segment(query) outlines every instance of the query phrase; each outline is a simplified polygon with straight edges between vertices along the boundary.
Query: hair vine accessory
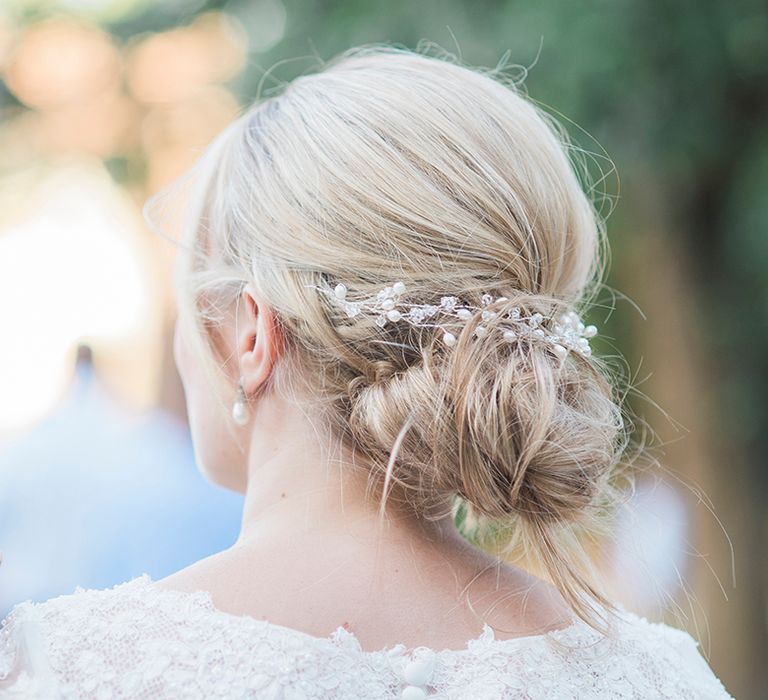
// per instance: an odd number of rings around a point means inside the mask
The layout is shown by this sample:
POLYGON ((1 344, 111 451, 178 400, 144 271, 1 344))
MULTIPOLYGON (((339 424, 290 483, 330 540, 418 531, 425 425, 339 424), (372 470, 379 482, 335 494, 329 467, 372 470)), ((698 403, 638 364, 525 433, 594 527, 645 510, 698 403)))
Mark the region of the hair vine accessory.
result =
MULTIPOLYGON (((482 306, 460 305, 457 296, 442 296, 439 304, 417 304, 402 302, 400 298, 406 290, 404 283, 396 282, 379 291, 374 297, 356 301, 347 300, 347 286, 341 283, 332 288, 328 286, 305 285, 318 289, 344 310, 350 319, 364 312, 377 313, 376 324, 382 328, 389 322, 404 320, 415 326, 443 328, 443 342, 450 347, 456 343, 456 336, 439 323, 430 323, 426 321, 439 312, 466 321, 472 318, 476 312, 482 309, 482 321, 488 321, 500 312, 485 308, 496 301, 508 301, 507 297, 495 297, 485 293, 481 299, 482 306)), ((542 326, 543 315, 537 312, 529 316, 522 315, 520 307, 513 307, 503 318, 515 327, 503 330, 504 340, 511 343, 522 337, 541 339, 552 344, 554 350, 559 357, 563 358, 572 350, 586 357, 592 354, 588 339, 598 334, 595 325, 586 326, 575 311, 564 312, 549 330, 542 326)), ((475 329, 475 337, 485 338, 489 329, 481 323, 475 329)))

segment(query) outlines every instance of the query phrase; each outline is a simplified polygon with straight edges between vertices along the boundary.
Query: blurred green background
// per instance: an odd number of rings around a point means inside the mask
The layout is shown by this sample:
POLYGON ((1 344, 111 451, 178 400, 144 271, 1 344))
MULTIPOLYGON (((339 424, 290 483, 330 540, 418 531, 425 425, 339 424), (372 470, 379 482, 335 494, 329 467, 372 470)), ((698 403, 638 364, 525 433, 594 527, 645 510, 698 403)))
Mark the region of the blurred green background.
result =
POLYGON ((532 98, 561 120, 587 157, 611 242, 610 289, 589 321, 598 325, 603 350, 623 353, 638 391, 629 396, 634 412, 652 428, 667 491, 648 490, 648 508, 658 514, 648 557, 670 548, 666 608, 660 591, 643 592, 621 551, 604 558, 618 589, 639 609, 691 631, 729 692, 741 699, 765 697, 768 621, 766 553, 768 478, 768 298, 768 7, 764 2, 625 0, 574 2, 472 0, 362 2, 274 0, 232 0, 228 2, 123 0, 4 1, 0 6, 0 292, 4 342, 0 355, 0 438, 13 441, 51 411, 70 379, 77 342, 88 342, 101 377, 120 400, 138 410, 160 407, 184 417, 183 395, 170 352, 174 313, 169 274, 174 249, 147 230, 139 213, 146 198, 189 167, 208 142, 256 96, 358 43, 387 42, 414 48, 428 41, 473 66, 493 67, 503 58, 532 98))

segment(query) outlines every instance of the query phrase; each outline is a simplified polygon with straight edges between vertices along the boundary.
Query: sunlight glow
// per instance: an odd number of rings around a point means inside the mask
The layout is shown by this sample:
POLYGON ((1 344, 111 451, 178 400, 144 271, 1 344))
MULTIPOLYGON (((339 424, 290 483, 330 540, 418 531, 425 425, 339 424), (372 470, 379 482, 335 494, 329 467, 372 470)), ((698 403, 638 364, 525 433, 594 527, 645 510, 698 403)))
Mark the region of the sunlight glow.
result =
POLYGON ((4 341, 0 346, 0 437, 16 432, 48 412, 56 402, 71 375, 71 350, 78 340, 99 341, 135 335, 145 322, 149 288, 135 242, 137 226, 136 214, 98 164, 85 166, 74 164, 54 169, 33 194, 19 193, 31 215, 0 235, 0 311, 3 319, 4 341))

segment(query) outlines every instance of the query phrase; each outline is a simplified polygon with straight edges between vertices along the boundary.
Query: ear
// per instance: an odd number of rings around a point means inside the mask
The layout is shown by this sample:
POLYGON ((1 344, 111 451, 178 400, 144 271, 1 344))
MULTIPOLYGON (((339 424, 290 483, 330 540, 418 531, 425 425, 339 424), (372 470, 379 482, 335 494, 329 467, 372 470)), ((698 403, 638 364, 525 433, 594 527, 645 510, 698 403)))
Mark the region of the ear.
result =
POLYGON ((282 347, 279 329, 274 314, 269 306, 257 298, 252 285, 247 284, 241 292, 237 311, 236 326, 236 353, 246 395, 254 394, 270 375, 282 347))

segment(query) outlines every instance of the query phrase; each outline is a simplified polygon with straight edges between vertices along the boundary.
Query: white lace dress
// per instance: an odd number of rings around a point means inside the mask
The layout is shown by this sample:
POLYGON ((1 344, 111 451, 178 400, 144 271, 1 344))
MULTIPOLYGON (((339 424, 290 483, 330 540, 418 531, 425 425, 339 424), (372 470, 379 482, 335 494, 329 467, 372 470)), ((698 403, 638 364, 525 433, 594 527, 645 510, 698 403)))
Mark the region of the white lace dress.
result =
POLYGON ((108 589, 83 589, 36 604, 28 600, 16 605, 3 622, 0 634, 0 698, 154 699, 215 698, 302 699, 306 698, 381 699, 572 699, 613 698, 733 700, 701 654, 694 639, 682 630, 642 618, 621 608, 623 620, 618 640, 607 639, 578 620, 569 627, 542 635, 498 641, 489 625, 462 650, 406 649, 403 644, 375 652, 364 651, 354 635, 341 626, 326 639, 247 616, 238 616, 216 609, 208 592, 185 592, 156 588, 147 573, 108 589), (571 648, 558 647, 557 640, 571 648))

